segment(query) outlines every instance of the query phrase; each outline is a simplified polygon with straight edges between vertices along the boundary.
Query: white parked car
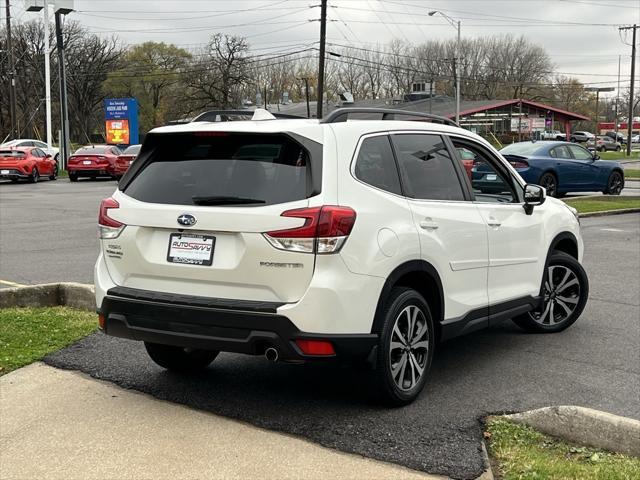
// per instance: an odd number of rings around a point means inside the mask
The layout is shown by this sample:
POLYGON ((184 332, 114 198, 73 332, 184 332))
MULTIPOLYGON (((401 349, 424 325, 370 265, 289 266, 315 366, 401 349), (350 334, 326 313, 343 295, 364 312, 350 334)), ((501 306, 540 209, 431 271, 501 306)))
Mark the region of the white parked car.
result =
POLYGON ((541 139, 544 140, 566 140, 566 133, 561 132, 558 130, 553 130, 551 131, 546 131, 541 133, 541 139))
MULTIPOLYGON (((586 305, 589 281, 581 265, 583 245, 576 211, 555 198, 547 198, 542 186, 526 185, 514 169, 487 141, 441 117, 412 113, 424 121, 377 120, 345 121, 349 114, 408 115, 392 110, 348 108, 334 111, 323 120, 265 120, 187 124, 157 128, 148 134, 136 161, 122 178, 113 196, 102 201, 99 216, 101 251, 95 267, 95 289, 101 329, 109 335, 144 341, 150 357, 163 368, 180 371, 206 368, 221 351, 266 356, 267 360, 291 362, 354 360, 368 362, 382 398, 395 405, 409 403, 423 390, 438 342, 510 319, 529 332, 559 332, 574 323, 586 305), (504 188, 483 194, 472 182, 458 152, 472 151, 477 161, 489 166, 504 188)), ((259 110, 255 118, 270 118, 259 110)))
POLYGON ((57 162, 59 159, 59 149, 46 143, 39 140, 29 139, 16 139, 4 143, 0 145, 0 148, 15 147, 35 147, 39 148, 45 152, 46 154, 51 155, 57 162))

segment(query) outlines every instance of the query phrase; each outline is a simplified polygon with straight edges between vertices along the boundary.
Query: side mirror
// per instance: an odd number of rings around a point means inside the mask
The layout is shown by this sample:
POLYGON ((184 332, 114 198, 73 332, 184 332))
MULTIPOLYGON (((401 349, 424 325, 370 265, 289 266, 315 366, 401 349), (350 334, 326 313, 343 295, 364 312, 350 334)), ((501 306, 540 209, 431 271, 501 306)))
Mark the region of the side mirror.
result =
POLYGON ((538 185, 532 184, 527 184, 524 188, 524 210, 527 215, 531 215, 535 206, 541 205, 545 202, 546 198, 546 190, 542 187, 538 185))
POLYGON ((600 160, 600 157, 597 152, 593 152, 592 159, 594 161, 600 160))

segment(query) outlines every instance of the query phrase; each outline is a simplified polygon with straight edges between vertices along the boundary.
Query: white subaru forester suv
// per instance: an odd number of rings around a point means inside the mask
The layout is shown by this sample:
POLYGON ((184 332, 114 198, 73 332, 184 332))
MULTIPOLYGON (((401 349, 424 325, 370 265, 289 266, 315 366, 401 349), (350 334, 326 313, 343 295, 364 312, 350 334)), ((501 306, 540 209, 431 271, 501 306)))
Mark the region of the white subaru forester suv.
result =
POLYGON ((206 368, 221 351, 266 356, 268 360, 290 362, 351 360, 369 365, 374 384, 385 402, 400 405, 411 402, 423 390, 437 343, 511 318, 528 332, 559 332, 575 322, 588 300, 588 279, 581 265, 583 246, 576 212, 557 199, 546 198, 543 187, 525 184, 510 164, 484 139, 439 116, 402 111, 352 108, 336 110, 321 120, 279 120, 260 110, 251 121, 201 122, 157 128, 148 134, 138 158, 111 197, 102 201, 99 216, 101 251, 95 269, 96 297, 101 329, 108 335, 144 341, 149 356, 163 368, 182 371, 206 368), (490 195, 473 186, 477 168, 479 178, 496 182, 490 195), (413 120, 396 120, 403 114, 413 120))

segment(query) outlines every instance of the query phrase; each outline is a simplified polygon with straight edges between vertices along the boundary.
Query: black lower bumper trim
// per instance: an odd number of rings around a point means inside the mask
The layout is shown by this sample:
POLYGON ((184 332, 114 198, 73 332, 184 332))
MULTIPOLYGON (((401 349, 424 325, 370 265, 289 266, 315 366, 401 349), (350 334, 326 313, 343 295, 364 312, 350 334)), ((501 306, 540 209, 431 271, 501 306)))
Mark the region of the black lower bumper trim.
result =
POLYGON ((273 313, 254 312, 227 308, 217 308, 185 304, 183 296, 177 296, 178 303, 145 300, 116 296, 111 289, 102 302, 100 313, 105 317, 104 332, 108 335, 156 343, 202 349, 258 355, 262 355, 268 347, 273 347, 278 350, 280 359, 287 361, 314 360, 332 358, 366 358, 377 343, 377 334, 340 334, 330 335, 301 332, 287 317, 273 313), (332 342, 336 356, 314 356, 304 355, 295 343, 295 339, 322 339, 332 342))

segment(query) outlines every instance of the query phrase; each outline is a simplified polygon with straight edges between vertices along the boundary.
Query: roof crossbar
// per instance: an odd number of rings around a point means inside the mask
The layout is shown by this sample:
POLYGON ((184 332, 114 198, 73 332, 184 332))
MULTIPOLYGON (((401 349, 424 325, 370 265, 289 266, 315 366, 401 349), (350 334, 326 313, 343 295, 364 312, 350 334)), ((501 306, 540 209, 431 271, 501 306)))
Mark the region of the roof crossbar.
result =
POLYGON ((364 107, 347 107, 334 110, 321 120, 320 123, 334 123, 345 122, 348 118, 350 114, 382 114, 382 120, 394 120, 396 116, 417 117, 427 119, 434 123, 439 123, 452 126, 459 127, 456 122, 448 118, 441 116, 424 112, 418 112, 396 109, 364 107))

